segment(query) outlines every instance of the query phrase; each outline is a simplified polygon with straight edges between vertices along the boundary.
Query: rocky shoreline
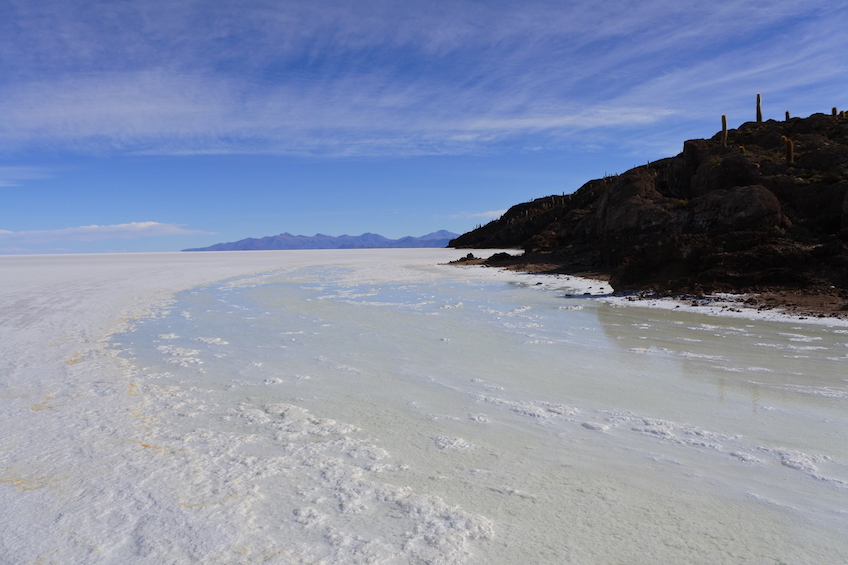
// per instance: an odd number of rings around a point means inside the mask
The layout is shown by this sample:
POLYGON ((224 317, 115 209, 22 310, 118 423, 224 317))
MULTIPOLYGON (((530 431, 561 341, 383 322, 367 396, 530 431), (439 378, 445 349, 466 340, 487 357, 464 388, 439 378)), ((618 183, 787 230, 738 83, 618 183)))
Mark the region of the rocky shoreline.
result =
MULTIPOLYGON (((623 291, 615 293, 629 301, 642 301, 662 299, 673 300, 692 307, 717 307, 733 312, 751 310, 759 312, 774 311, 800 319, 823 318, 848 320, 848 293, 845 289, 830 286, 801 289, 781 287, 765 288, 748 292, 725 292, 710 294, 700 293, 660 292, 655 290, 623 291)), ((562 274, 606 282, 610 281, 610 271, 599 270, 585 265, 576 265, 563 261, 552 253, 527 253, 520 255, 498 253, 486 258, 470 255, 449 263, 455 265, 493 267, 519 272, 546 275, 562 274)))
POLYGON ((522 256, 494 255, 484 264, 528 272, 572 274, 607 279, 616 292, 627 296, 673 297, 696 302, 711 296, 739 295, 740 308, 777 309, 801 317, 848 317, 848 114, 834 110, 829 114, 815 114, 809 117, 751 122, 716 133, 712 138, 686 141, 679 155, 637 167, 620 175, 591 181, 572 194, 548 196, 511 207, 502 217, 450 241, 451 248, 524 249, 522 256))

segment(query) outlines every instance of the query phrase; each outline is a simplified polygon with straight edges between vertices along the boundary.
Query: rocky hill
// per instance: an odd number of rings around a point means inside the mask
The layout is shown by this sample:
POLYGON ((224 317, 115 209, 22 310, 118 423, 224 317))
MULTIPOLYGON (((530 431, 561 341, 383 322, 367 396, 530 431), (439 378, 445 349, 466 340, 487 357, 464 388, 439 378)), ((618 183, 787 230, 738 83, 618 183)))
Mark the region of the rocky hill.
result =
POLYGON ((681 154, 641 166, 616 176, 590 181, 571 195, 543 197, 511 207, 501 218, 452 240, 450 246, 462 248, 524 248, 525 255, 516 261, 543 263, 556 272, 606 271, 615 290, 649 290, 665 293, 692 293, 797 288, 848 296, 848 114, 834 110, 829 114, 817 114, 802 118, 748 122, 705 139, 685 141, 681 154))

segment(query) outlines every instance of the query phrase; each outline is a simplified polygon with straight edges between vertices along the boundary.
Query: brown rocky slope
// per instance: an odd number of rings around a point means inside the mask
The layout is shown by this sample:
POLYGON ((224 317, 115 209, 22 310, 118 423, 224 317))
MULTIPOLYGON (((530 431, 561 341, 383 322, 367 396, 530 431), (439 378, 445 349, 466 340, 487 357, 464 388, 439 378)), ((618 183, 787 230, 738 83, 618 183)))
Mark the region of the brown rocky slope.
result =
POLYGON ((490 263, 544 264, 549 272, 606 272, 615 291, 650 291, 662 294, 726 292, 773 293, 828 297, 833 311, 848 303, 848 113, 831 113, 782 121, 748 122, 735 129, 704 139, 685 141, 681 154, 637 167, 619 175, 591 181, 572 194, 545 197, 511 207, 501 218, 450 241, 450 248, 522 248, 526 252, 520 259, 493 258, 490 263))

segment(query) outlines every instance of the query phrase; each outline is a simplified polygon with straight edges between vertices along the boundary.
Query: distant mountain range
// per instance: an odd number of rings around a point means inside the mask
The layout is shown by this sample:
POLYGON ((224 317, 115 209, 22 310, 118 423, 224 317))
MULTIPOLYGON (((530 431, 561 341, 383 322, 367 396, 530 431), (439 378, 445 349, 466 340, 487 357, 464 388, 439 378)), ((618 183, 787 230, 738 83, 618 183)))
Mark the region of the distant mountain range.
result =
POLYGON ((366 233, 358 236, 342 235, 337 237, 320 234, 314 236, 294 235, 288 233, 260 238, 249 238, 234 242, 222 243, 202 248, 186 249, 182 251, 223 251, 246 250, 282 250, 305 249, 344 249, 367 248, 438 248, 447 247, 449 241, 460 235, 445 230, 441 230, 418 237, 408 236, 394 240, 386 238, 378 234, 366 233))

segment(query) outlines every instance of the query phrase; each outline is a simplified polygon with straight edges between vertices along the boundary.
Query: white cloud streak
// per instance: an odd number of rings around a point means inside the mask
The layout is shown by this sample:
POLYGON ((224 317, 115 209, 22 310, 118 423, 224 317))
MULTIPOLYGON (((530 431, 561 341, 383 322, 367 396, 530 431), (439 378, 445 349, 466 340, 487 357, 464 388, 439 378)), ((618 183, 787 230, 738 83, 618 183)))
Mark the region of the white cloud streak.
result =
POLYGON ((504 209, 505 210, 485 211, 487 212, 472 213, 466 214, 458 217, 473 219, 495 219, 501 217, 508 210, 504 209))
POLYGON ((135 222, 111 225, 93 225, 53 230, 24 231, 14 232, 6 230, 0 230, 0 244, 7 245, 31 245, 57 242, 82 241, 87 242, 99 240, 122 239, 132 239, 152 237, 194 235, 211 233, 195 230, 189 230, 175 224, 149 222, 135 222))
MULTIPOLYGON (((0 15, 0 58, 7 81, 0 85, 0 150, 57 149, 87 153, 120 152, 173 154, 246 152, 327 155, 405 155, 479 152, 528 138, 553 146, 593 132, 620 131, 677 119, 696 119, 732 111, 758 91, 787 104, 815 96, 837 96, 846 70, 848 9, 828 0, 775 0, 766 7, 756 0, 728 0, 707 4, 651 0, 612 0, 603 4, 541 1, 502 2, 495 8, 484 2, 394 2, 384 0, 310 2, 249 0, 234 10, 231 3, 151 0, 143 3, 12 0, 0 15)), ((821 100, 828 107, 846 100, 821 100)))
POLYGON ((48 178, 50 175, 48 171, 42 168, 37 167, 17 166, 0 166, 0 188, 20 186, 23 181, 38 179, 48 178))

